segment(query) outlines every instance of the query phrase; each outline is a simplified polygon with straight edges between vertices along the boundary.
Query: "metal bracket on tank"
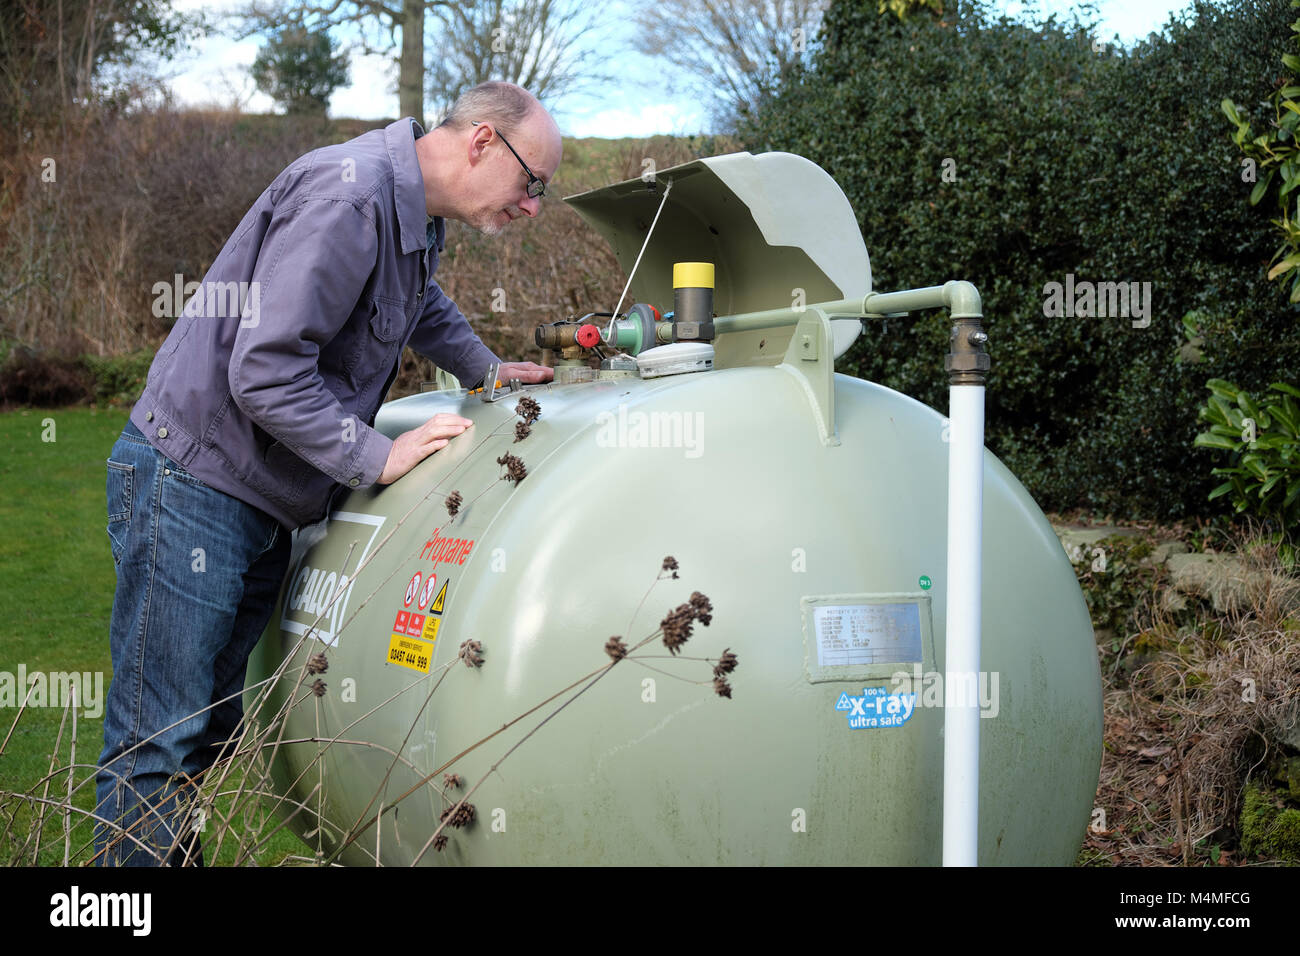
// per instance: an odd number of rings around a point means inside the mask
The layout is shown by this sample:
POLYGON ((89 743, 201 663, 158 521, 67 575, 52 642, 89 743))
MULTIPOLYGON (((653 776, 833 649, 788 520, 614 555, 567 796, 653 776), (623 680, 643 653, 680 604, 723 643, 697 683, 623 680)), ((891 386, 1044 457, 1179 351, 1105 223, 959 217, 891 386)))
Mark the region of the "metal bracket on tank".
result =
POLYGON ((522 380, 517 378, 511 379, 506 383, 500 383, 498 379, 500 368, 500 363, 493 363, 488 368, 484 378, 484 384, 479 390, 481 402, 491 403, 507 397, 511 394, 522 390, 522 380))
POLYGON ((782 362, 776 367, 793 374, 805 390, 817 421, 823 445, 836 446, 840 444, 835 430, 833 337, 827 313, 818 307, 809 307, 797 324, 782 362))

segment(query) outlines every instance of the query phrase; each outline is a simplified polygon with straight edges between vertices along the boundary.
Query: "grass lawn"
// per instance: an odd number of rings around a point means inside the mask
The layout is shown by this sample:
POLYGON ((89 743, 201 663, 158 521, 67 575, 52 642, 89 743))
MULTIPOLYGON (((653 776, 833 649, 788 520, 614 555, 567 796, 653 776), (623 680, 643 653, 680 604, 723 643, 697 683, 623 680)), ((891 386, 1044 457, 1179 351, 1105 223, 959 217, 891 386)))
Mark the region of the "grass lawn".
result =
MULTIPOLYGON (((6 531, 0 536, 0 741, 13 730, 0 755, 0 791, 27 792, 48 774, 65 709, 46 686, 45 706, 28 706, 15 726, 23 694, 14 687, 20 667, 27 673, 77 672, 91 675, 83 685, 88 695, 102 687, 99 700, 86 696, 77 718, 76 763, 92 765, 76 769, 74 806, 90 811, 94 804, 92 773, 102 745, 102 698, 112 677, 108 634, 115 580, 106 532, 105 461, 128 416, 126 409, 81 408, 0 412, 0 519, 6 531)), ((21 860, 12 857, 33 826, 29 803, 0 795, 0 864, 32 863, 30 847, 21 860)), ((62 816, 56 811, 45 827, 39 863, 62 864, 62 816)), ((264 865, 305 849, 295 837, 282 830, 258 857, 264 865)), ((70 758, 71 718, 68 713, 55 766, 66 767, 70 758)), ((66 771, 49 784, 49 798, 64 799, 68 784, 66 771)), ((73 849, 91 839, 88 823, 82 822, 72 836, 73 849)), ((219 863, 233 858, 233 847, 223 850, 219 863)), ((73 862, 89 859, 89 853, 74 854, 73 862)))

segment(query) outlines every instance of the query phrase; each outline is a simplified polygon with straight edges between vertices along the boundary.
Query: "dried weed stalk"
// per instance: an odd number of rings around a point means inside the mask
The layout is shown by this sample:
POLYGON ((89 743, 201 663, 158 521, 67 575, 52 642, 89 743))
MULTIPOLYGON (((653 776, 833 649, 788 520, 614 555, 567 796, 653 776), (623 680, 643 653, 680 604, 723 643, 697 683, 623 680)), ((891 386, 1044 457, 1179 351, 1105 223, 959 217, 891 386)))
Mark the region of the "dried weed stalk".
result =
MULTIPOLYGON (((329 649, 313 652, 294 665, 315 627, 344 592, 332 595, 274 674, 248 689, 253 697, 242 725, 204 775, 183 785, 166 819, 174 835, 170 845, 152 851, 140 826, 117 831, 113 840, 137 847, 173 864, 188 865, 220 859, 239 865, 252 863, 265 853, 270 840, 291 822, 305 820, 303 838, 314 843, 314 854, 280 859, 280 864, 332 865, 346 847, 353 846, 377 865, 383 856, 381 829, 375 828, 373 850, 358 839, 409 795, 429 786, 446 805, 439 825, 417 857, 431 847, 439 852, 449 844, 444 827, 471 827, 476 813, 468 799, 508 756, 619 663, 632 659, 656 671, 636 653, 656 638, 670 638, 662 626, 630 647, 616 636, 605 644, 610 660, 459 752, 431 774, 424 774, 404 755, 423 711, 457 659, 474 668, 484 664, 482 643, 472 640, 462 643, 458 655, 428 675, 421 675, 332 734, 322 726, 321 698, 329 691, 320 676, 329 669, 329 649), (386 753, 392 760, 369 805, 351 826, 343 830, 325 818, 324 756, 334 747, 359 748, 386 753), (439 788, 433 780, 463 757, 550 704, 554 708, 494 763, 489 771, 457 801, 446 794, 463 786, 459 773, 447 772, 439 788), (406 736, 396 748, 346 737, 351 728, 414 689, 427 690, 406 736), (282 748, 306 745, 317 748, 285 790, 271 783, 271 767, 282 748), (310 706, 315 716, 315 734, 290 738, 285 732, 290 711, 310 706), (391 773, 400 765, 418 781, 393 800, 386 796, 391 773), (287 795, 310 781, 310 787, 300 800, 287 795)), ((74 710, 68 762, 60 765, 61 725, 48 774, 25 792, 0 791, 0 863, 62 862, 66 864, 93 861, 94 785, 96 766, 76 761, 76 719, 74 710), (48 817, 62 827, 61 852, 56 858, 45 839, 48 817), (50 787, 66 780, 64 798, 51 797, 50 787)), ((680 657, 712 666, 712 677, 688 683, 711 685, 719 696, 731 697, 731 688, 723 676, 735 670, 737 657, 727 649, 718 660, 680 657)), ((695 620, 708 625, 713 608, 707 597, 697 592, 668 616, 687 631, 695 620)), ((392 572, 366 596, 340 629, 344 631, 390 578, 392 572)), ((360 563, 352 579, 384 550, 396 527, 360 563)), ((399 528, 437 489, 433 488, 396 523, 399 528)), ((667 558, 663 569, 676 577, 676 562, 667 558)), ((0 754, 24 713, 20 707, 0 754)))
POLYGON ((1163 865, 1196 863, 1198 855, 1218 863, 1241 862, 1232 850, 1245 780, 1277 754, 1285 735, 1300 722, 1300 580, 1285 574, 1274 547, 1253 541, 1238 549, 1247 561, 1250 579, 1249 600, 1217 614, 1204 613, 1197 625, 1178 627, 1154 594, 1141 615, 1144 626, 1132 641, 1149 650, 1149 659, 1135 670, 1124 687, 1118 675, 1105 675, 1105 744, 1096 806, 1104 812, 1104 826, 1095 815, 1085 843, 1086 859, 1123 865, 1163 865))

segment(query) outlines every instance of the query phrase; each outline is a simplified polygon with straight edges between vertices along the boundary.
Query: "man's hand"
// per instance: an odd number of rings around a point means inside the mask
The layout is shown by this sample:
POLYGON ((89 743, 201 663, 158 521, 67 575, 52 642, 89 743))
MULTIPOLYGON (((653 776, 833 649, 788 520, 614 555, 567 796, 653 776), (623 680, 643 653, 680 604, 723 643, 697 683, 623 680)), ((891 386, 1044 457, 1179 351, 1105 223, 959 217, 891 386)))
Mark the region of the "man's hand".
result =
POLYGON ((526 383, 534 384, 552 381, 554 377, 554 369, 529 362, 520 362, 516 363, 501 363, 498 375, 498 379, 504 386, 508 385, 509 380, 516 378, 526 383))
POLYGON ((473 424, 471 420, 452 413, 438 413, 423 424, 398 436, 394 441, 384 469, 377 483, 381 485, 390 484, 408 472, 427 457, 447 445, 452 438, 460 434, 473 424))

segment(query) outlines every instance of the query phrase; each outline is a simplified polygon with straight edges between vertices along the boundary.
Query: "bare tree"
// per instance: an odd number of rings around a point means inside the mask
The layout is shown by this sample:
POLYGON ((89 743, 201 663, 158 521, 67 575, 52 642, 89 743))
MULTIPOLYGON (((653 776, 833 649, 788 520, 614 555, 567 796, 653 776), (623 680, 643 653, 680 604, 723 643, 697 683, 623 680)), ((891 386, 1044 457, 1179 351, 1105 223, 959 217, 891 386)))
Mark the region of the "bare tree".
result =
POLYGON ((352 50, 365 54, 397 55, 399 112, 424 120, 426 88, 434 91, 436 111, 443 112, 459 92, 490 78, 518 83, 540 97, 555 97, 602 76, 599 65, 604 59, 594 48, 603 8, 586 0, 316 0, 304 3, 293 0, 254 0, 236 17, 242 37, 264 32, 295 20, 314 30, 356 25, 361 35, 352 50), (428 65, 429 81, 425 82, 425 26, 434 39, 428 65))
POLYGON ((606 77, 601 67, 609 52, 597 47, 597 38, 605 34, 603 7, 581 0, 469 0, 435 9, 437 39, 427 65, 428 86, 434 114, 442 117, 459 94, 483 81, 502 80, 522 85, 540 99, 554 99, 606 77))
POLYGON ((315 3, 292 2, 288 0, 253 0, 235 17, 241 25, 237 31, 242 37, 264 32, 297 20, 312 31, 352 24, 358 26, 360 38, 355 51, 365 54, 390 54, 396 46, 401 48, 397 59, 399 72, 398 83, 399 113, 422 121, 424 116, 423 83, 424 35, 426 8, 453 5, 447 0, 326 0, 315 3))
POLYGON ((87 103, 95 94, 104 92, 103 82, 110 69, 126 67, 151 55, 166 56, 183 46, 200 28, 201 18, 175 13, 169 0, 7 0, 0 4, 0 142, 29 125, 62 117, 67 106, 87 103))
POLYGON ((808 49, 818 31, 828 0, 661 0, 640 6, 635 17, 638 33, 634 44, 641 52, 667 60, 685 78, 715 91, 714 116, 727 125, 762 102, 797 65, 807 63, 808 49))

